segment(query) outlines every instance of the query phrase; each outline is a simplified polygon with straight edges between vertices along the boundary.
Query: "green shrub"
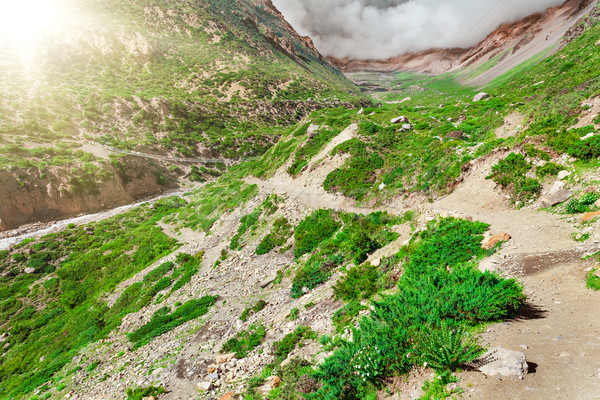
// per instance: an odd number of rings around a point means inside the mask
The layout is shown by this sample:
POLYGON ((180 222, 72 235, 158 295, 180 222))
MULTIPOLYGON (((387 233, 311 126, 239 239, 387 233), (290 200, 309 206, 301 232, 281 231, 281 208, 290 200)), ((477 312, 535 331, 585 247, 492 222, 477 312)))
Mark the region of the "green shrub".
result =
POLYGON ((573 199, 566 204, 566 211, 570 214, 581 213, 585 212, 590 211, 591 207, 590 206, 594 204, 600 197, 597 193, 587 193, 579 198, 573 199))
POLYGON ((248 316, 254 313, 256 313, 262 310, 268 304, 263 300, 259 300, 253 307, 249 307, 244 310, 240 316, 239 319, 245 322, 247 320, 248 316))
POLYGON ((514 189, 514 199, 521 201, 526 201, 534 199, 538 197, 541 191, 541 184, 538 179, 523 177, 515 182, 514 189))
POLYGON ((536 175, 541 179, 542 179, 548 176, 557 176, 560 171, 564 170, 564 167, 558 164, 550 162, 549 162, 544 165, 540 167, 536 167, 536 175))
POLYGON ((291 236, 292 228, 288 221, 286 217, 282 217, 275 220, 271 232, 264 237, 259 244, 255 252, 258 255, 262 255, 267 253, 277 247, 285 244, 290 236, 291 236))
POLYGON ((288 319, 292 321, 296 320, 299 318, 300 310, 297 308, 292 308, 288 316, 288 319))
POLYGON ((252 324, 247 330, 243 330, 239 332, 232 338, 227 341, 223 346, 221 352, 224 353, 230 353, 235 352, 235 357, 239 359, 244 358, 255 348, 263 342, 266 335, 266 329, 262 324, 258 325, 252 324))
POLYGON ((338 333, 343 332, 345 328, 351 325, 356 316, 358 316, 360 312, 367 309, 367 307, 360 304, 360 302, 353 300, 346 304, 334 313, 332 317, 332 321, 335 328, 338 333))
POLYGON ((335 218, 332 210, 323 210, 322 209, 314 212, 299 223, 294 232, 296 242, 294 252, 295 257, 299 257, 304 254, 309 253, 325 240, 329 238, 340 228, 341 224, 335 218))
POLYGON ((486 179, 492 179, 495 183, 505 187, 507 187, 515 182, 519 178, 528 172, 532 167, 525 159, 524 155, 517 153, 512 153, 504 159, 500 161, 492 167, 492 172, 486 179))
POLYGON ((240 225, 237 232, 233 237, 230 244, 230 250, 241 250, 240 237, 245 234, 249 230, 254 228, 258 221, 262 213, 262 209, 263 208, 259 207, 251 213, 244 216, 240 219, 240 225))
POLYGON ((167 392, 165 390, 162 386, 157 387, 153 386, 143 388, 127 389, 126 393, 127 395, 127 400, 141 400, 144 398, 152 396, 157 397, 167 392))
POLYGON ((308 326, 300 325, 302 326, 297 327, 295 331, 288 334, 283 337, 282 340, 273 343, 273 349, 278 362, 285 360, 291 351, 293 351, 300 342, 305 339, 314 340, 317 338, 317 334, 308 326))
POLYGON ((438 328, 425 330, 421 335, 417 346, 419 359, 439 373, 448 372, 454 372, 460 367, 476 359, 486 350, 480 346, 474 336, 462 325, 451 324, 447 321, 443 321, 438 328))
POLYGON ((152 283, 165 276, 169 271, 173 269, 175 263, 171 262, 165 262, 158 267, 154 269, 144 276, 143 281, 145 282, 152 283))
POLYGON ((209 309, 217 300, 217 296, 205 296, 197 300, 190 300, 177 308, 171 313, 169 308, 164 307, 156 311, 150 321, 133 332, 127 335, 129 340, 134 344, 134 348, 136 349, 150 342, 153 338, 169 331, 189 321, 205 314, 209 309))
POLYGON ((305 292, 313 289, 319 285, 327 281, 331 276, 333 272, 344 261, 343 257, 335 256, 331 256, 327 260, 323 261, 316 257, 311 258, 307 263, 297 270, 292 284, 291 291, 292 298, 300 298, 305 292))
POLYGON ((334 293, 336 299, 342 299, 346 301, 361 299, 368 299, 378 291, 382 286, 379 281, 382 275, 377 267, 372 266, 370 263, 366 263, 349 270, 344 278, 339 280, 333 287, 334 293))
POLYGON ((600 155, 600 135, 595 135, 585 140, 581 140, 576 143, 568 150, 568 154, 579 159, 584 160, 597 159, 600 155))
POLYGON ((595 291, 600 291, 600 275, 599 277, 596 273, 597 269, 591 270, 586 281, 586 287, 595 291))

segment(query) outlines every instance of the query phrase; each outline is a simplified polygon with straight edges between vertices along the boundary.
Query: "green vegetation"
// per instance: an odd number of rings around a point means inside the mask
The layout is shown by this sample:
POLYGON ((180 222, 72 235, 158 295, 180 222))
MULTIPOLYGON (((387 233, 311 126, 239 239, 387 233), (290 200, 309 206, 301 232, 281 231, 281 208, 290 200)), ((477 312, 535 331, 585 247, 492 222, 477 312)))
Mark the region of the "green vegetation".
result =
POLYGON ((177 248, 176 242, 166 236, 156 224, 163 217, 185 206, 185 202, 175 197, 155 202, 153 210, 145 206, 100 222, 47 235, 40 239, 21 244, 19 256, 5 257, 0 261, 0 270, 6 273, 0 280, 0 297, 7 300, 0 303, 0 316, 4 323, 0 331, 11 333, 7 341, 11 348, 3 355, 0 365, 0 397, 10 397, 30 392, 47 381, 76 355, 79 348, 105 337, 120 324, 124 316, 139 309, 138 300, 151 289, 151 283, 134 285, 127 290, 110 310, 101 300, 101 295, 115 289, 118 284, 177 248), (21 274, 22 270, 30 265, 36 270, 33 274, 21 274), (35 281, 48 278, 43 285, 34 285, 35 281), (45 308, 38 309, 30 304, 46 304, 45 308), (42 356, 49 360, 43 363, 39 361, 42 356))
POLYGON ((280 217, 274 221, 273 226, 271 232, 264 237, 259 244, 255 252, 257 255, 261 255, 265 254, 269 252, 277 247, 282 246, 287 242, 292 233, 292 227, 286 217, 280 217))
POLYGON ((144 398, 152 396, 157 397, 165 393, 164 387, 160 386, 158 387, 152 386, 142 388, 140 387, 133 389, 129 388, 126 393, 127 395, 127 400, 141 400, 144 398))
POLYGON ((169 307, 164 307, 156 311, 149 322, 139 328, 132 333, 128 334, 128 338, 134 345, 134 350, 150 342, 153 338, 170 331, 175 328, 191 320, 199 317, 205 314, 216 301, 218 296, 205 296, 200 299, 194 300, 190 300, 178 307, 172 312, 169 307))
POLYGON ((405 273, 398 282, 398 292, 373 303, 373 308, 369 316, 360 321, 359 328, 353 331, 352 341, 343 342, 340 348, 317 369, 314 376, 323 386, 306 397, 312 399, 361 398, 379 386, 388 376, 406 373, 411 367, 427 362, 441 371, 451 371, 477 357, 482 351, 468 332, 485 322, 496 321, 513 315, 525 298, 520 285, 515 281, 488 272, 482 273, 471 260, 485 256, 485 251, 480 248, 482 234, 487 228, 487 224, 447 218, 430 222, 427 230, 421 233, 406 249, 408 260, 405 266, 405 273))
POLYGON ((341 225, 335 218, 334 213, 330 210, 317 210, 298 224, 294 232, 295 243, 294 256, 299 257, 310 252, 322 242, 330 237, 338 230, 341 225))
POLYGON ((517 201, 526 201, 534 199, 538 197, 541 191, 541 183, 536 179, 526 177, 525 174, 533 167, 527 161, 523 155, 519 153, 511 153, 509 156, 502 160, 492 167, 492 173, 486 178, 491 179, 497 184, 511 191, 513 199, 517 201))
POLYGON ((581 213, 587 212, 592 210, 592 208, 596 208, 594 204, 600 197, 597 193, 587 193, 580 197, 575 199, 570 200, 565 207, 566 212, 570 214, 581 213))
POLYGON ((267 304, 264 300, 260 300, 256 302, 256 303, 253 307, 249 307, 244 310, 240 316, 239 319, 245 322, 249 316, 255 313, 259 312, 265 308, 267 304))
POLYGON ((593 269, 588 275, 586 282, 586 287, 595 291, 600 291, 600 276, 598 276, 598 269, 593 269))
POLYGON ((234 352, 237 359, 245 358, 248 354, 262 343, 266 335, 266 329, 261 323, 260 325, 252 324, 247 330, 243 330, 239 332, 232 338, 227 341, 223 346, 221 352, 224 353, 229 353, 234 352))
POLYGON ((313 340, 317 339, 317 334, 309 326, 301 325, 292 332, 286 335, 279 341, 274 342, 273 348, 276 358, 276 363, 280 363, 287 358, 290 353, 299 345, 301 345, 303 340, 313 340))

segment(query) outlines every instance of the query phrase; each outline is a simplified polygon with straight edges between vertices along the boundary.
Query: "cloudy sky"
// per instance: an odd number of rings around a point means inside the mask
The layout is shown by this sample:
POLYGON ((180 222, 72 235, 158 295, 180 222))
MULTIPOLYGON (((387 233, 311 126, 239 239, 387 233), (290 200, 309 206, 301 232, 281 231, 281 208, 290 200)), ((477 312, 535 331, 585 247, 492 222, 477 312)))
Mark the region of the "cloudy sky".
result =
POLYGON ((552 6, 560 5, 564 0, 302 0, 272 0, 285 17, 301 34, 311 36, 322 53, 342 58, 347 57, 366 59, 372 58, 383 59, 403 54, 432 48, 469 47, 475 45, 502 23, 513 21, 552 6))

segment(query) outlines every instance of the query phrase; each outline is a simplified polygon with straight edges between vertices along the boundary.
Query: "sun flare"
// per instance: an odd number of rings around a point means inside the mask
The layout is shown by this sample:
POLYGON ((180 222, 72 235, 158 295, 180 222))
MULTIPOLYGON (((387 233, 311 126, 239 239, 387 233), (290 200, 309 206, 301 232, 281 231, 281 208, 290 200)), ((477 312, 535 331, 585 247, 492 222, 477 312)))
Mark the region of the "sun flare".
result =
POLYGON ((0 43, 18 50, 25 57, 29 57, 35 50, 37 44, 43 39, 60 27, 61 19, 61 11, 60 6, 57 0, 0 0, 0 43))

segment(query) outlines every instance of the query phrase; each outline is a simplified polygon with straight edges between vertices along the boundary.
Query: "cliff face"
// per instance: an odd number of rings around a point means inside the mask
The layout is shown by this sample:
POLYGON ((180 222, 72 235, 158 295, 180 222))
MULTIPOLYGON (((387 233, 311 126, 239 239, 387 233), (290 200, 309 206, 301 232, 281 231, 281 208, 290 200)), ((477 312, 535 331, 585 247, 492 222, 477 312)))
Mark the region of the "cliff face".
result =
POLYGON ((471 67, 475 69, 493 60, 495 65, 476 78, 468 80, 473 85, 484 84, 533 56, 548 49, 552 52, 560 50, 562 37, 598 4, 597 0, 568 0, 560 6, 550 8, 543 13, 533 14, 520 21, 500 26, 475 47, 468 49, 433 49, 422 52, 402 55, 385 60, 362 60, 329 58, 344 72, 381 72, 404 71, 437 75, 451 71, 455 71, 471 67))

